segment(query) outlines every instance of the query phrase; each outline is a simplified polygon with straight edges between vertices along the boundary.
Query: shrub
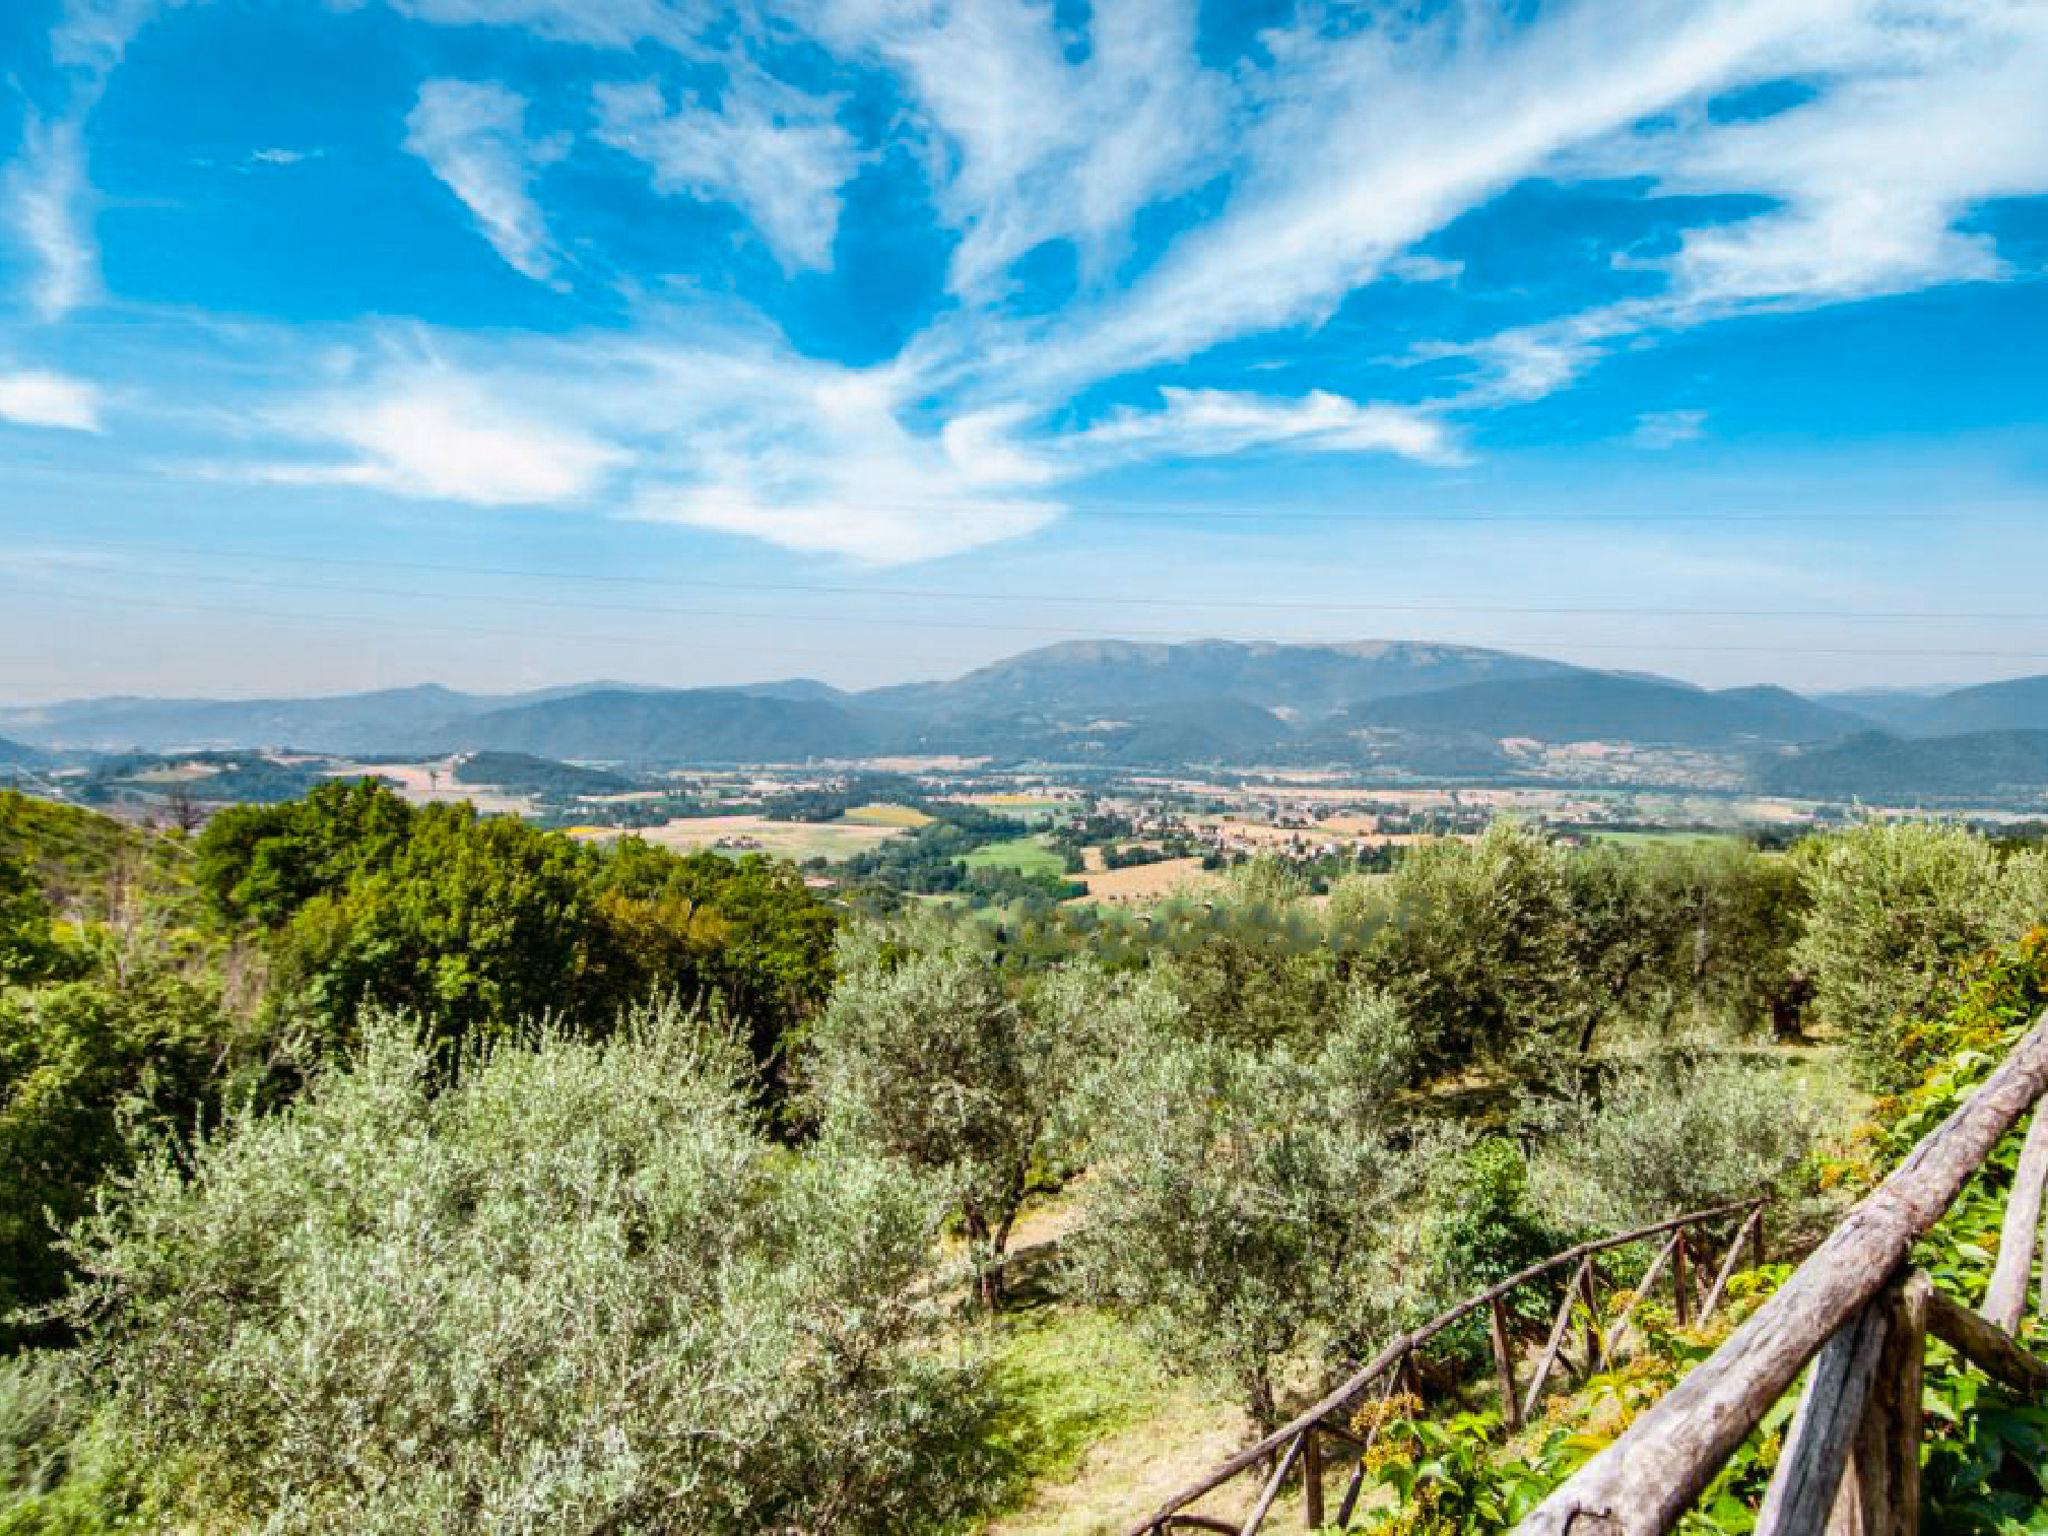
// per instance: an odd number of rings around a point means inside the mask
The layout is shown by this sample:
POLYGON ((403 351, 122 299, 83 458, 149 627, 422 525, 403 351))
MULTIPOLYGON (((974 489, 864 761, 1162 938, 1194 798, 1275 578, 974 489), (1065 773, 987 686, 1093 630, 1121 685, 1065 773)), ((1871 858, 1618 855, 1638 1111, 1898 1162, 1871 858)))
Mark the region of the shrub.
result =
POLYGON ((1427 1291, 1417 1198, 1442 1147, 1438 1138, 1395 1138, 1387 1094, 1407 1073, 1406 1033, 1387 1001, 1362 997, 1347 1008, 1345 1023, 1314 1056, 1284 1043, 1259 1051, 1164 1036, 1131 1040, 1094 1094, 1094 1159, 1083 1224, 1071 1242, 1072 1265, 1086 1292, 1132 1318, 1167 1365, 1229 1385, 1262 1431, 1281 1422, 1281 1394, 1294 1367, 1319 1374, 1348 1355, 1368 1351, 1427 1291))
MULTIPOLYGON (((1067 1098, 1108 1044, 1172 1012, 1172 1004, 1157 985, 1075 961, 1053 969, 1027 990, 985 950, 976 927, 929 917, 920 922, 856 929, 840 948, 841 982, 814 1029, 806 1059, 813 1101, 826 1128, 931 1177, 946 1190, 978 1259, 999 1261, 1006 1252, 1010 1231, 1041 1165, 1058 1157, 1067 1098)), ((984 1269, 984 1298, 992 1304, 1000 1295, 999 1270, 984 1269)))
POLYGON ((1910 1083, 1924 1064, 1902 1050, 1902 1034, 1911 1022, 1944 1011, 1969 967, 2046 915, 2038 908, 2039 870, 2031 858, 2005 869, 1986 840, 1960 827, 1926 823, 1872 824, 1812 846, 1802 866, 1813 909, 1795 955, 1814 980, 1815 1004, 1823 1021, 1847 1036, 1867 1081, 1892 1090, 1910 1083))
POLYGON ((941 1517, 977 1486, 969 1432, 983 1401, 978 1369, 933 1343, 925 1283, 934 1206, 915 1179, 829 1142, 800 1157, 773 1147, 749 1118, 742 1051, 671 1007, 638 1015, 602 1045, 552 1038, 471 1053, 458 1082, 437 1083, 432 1052, 392 1021, 372 1021, 354 1065, 318 1078, 300 1102, 203 1145, 189 1177, 166 1161, 147 1166, 76 1238, 89 1276, 71 1307, 85 1334, 81 1356, 139 1487, 191 1522, 279 1531, 755 1532, 765 1528, 901 1531, 941 1517))
POLYGON ((1593 1097, 1579 1098, 1559 1115, 1555 1134, 1540 1150, 1533 1173, 1538 1205, 1555 1219, 1592 1231, 1620 1231, 1684 1212, 1773 1192, 1814 1148, 1822 1123, 1819 1103, 1810 1091, 1794 1086, 1776 1071, 1737 1060, 1673 1056, 1620 1069, 1593 1097))

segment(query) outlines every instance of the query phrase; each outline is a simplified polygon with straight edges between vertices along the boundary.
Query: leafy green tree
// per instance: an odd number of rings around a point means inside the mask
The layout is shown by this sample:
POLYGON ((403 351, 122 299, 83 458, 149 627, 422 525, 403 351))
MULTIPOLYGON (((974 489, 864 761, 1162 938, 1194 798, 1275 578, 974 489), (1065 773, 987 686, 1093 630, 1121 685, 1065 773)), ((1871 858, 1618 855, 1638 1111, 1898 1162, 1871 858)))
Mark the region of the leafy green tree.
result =
POLYGON ((479 820, 463 807, 434 807, 417 814, 389 857, 367 866, 338 892, 320 892, 303 903, 284 929, 277 951, 278 982, 317 1019, 324 1039, 345 1044, 355 1020, 366 1007, 413 1011, 447 1039, 504 1033, 524 1020, 555 1015, 583 1022, 595 1014, 582 990, 583 962, 592 933, 592 902, 581 850, 572 841, 505 818, 479 820))
POLYGON ((1347 1003, 1342 1023, 1312 1052, 1288 1041, 1257 1050, 1165 1032, 1127 1039, 1088 1104, 1093 1136, 1085 1215, 1068 1248, 1085 1293, 1129 1316, 1168 1366, 1229 1385, 1262 1433, 1283 1421, 1282 1384, 1300 1366, 1324 1369, 1372 1347, 1401 1322, 1429 1288, 1426 1235, 1418 1200, 1445 1148, 1443 1139, 1402 1128, 1393 1098, 1409 1072, 1412 1041, 1389 999, 1361 991, 1347 1003))
POLYGON ((212 818, 195 846, 195 881, 224 916, 279 928, 315 897, 341 895, 360 874, 384 868, 406 847, 418 812, 380 782, 369 778, 327 783, 300 800, 271 805, 229 807, 212 818))
POLYGON ((745 1054, 678 1009, 642 1014, 601 1044, 551 1037, 479 1051, 451 1084, 436 1053, 395 1023, 370 1023, 360 1055, 279 1114, 245 1119, 201 1147, 189 1176, 167 1160, 140 1169, 128 1198, 94 1216, 77 1236, 92 1279, 71 1310, 83 1333, 79 1372, 96 1386, 124 1468, 176 1527, 307 1532, 756 1533, 764 1530, 913 1531, 942 1525, 983 1485, 975 1431, 988 1401, 973 1358, 934 1346, 937 1318, 927 1294, 936 1206, 914 1177, 830 1139, 794 1155, 763 1137, 748 1108, 745 1054))
POLYGON ((1917 1073, 1904 1037, 1910 1023, 1941 1013, 1971 966, 2042 919, 2028 863, 2007 870, 1987 840, 1963 828, 1938 823, 1872 823, 1802 846, 1800 865, 1812 911, 1793 953, 1814 981, 1814 1007, 1823 1022, 1848 1038, 1866 1078, 1878 1086, 1900 1087, 1917 1073))
MULTIPOLYGON (((58 1244, 61 1229, 83 1216, 103 1181, 127 1166, 132 1138, 141 1133, 180 1138, 218 1097, 229 1032, 210 989, 167 973, 153 972, 118 983, 105 977, 51 984, 0 996, 0 1319, 20 1308, 42 1307, 60 1298, 74 1268, 58 1244)), ((40 1330, 16 1320, 0 1336, 32 1336, 40 1330)))
POLYGON ((53 932, 49 905, 30 871, 17 859, 0 851, 0 988, 35 981, 50 973, 60 963, 61 951, 53 932))
POLYGON ((1797 984, 1791 956, 1803 922, 1804 896, 1797 872, 1788 860, 1766 856, 1737 839, 1710 838, 1634 849, 1606 843, 1574 852, 1563 861, 1573 920, 1574 965, 1585 991, 1579 1049, 1589 1051, 1601 1026, 1620 1021, 1660 1036, 1681 1023, 1720 1025, 1741 1033, 1773 1020, 1793 1000, 1797 984))
POLYGON ((1412 848, 1383 886, 1381 918, 1364 957, 1365 974, 1396 997, 1428 1067, 1441 1070, 1479 1059, 1532 1064, 1578 1040, 1586 998, 1575 956, 1575 925, 1563 854, 1530 829, 1499 820, 1473 843, 1439 840, 1412 848))
POLYGON ((1825 1104, 1816 1090, 1793 1083, 1772 1064, 1675 1054, 1626 1067, 1599 1088, 1564 1105, 1536 1159, 1533 1183, 1539 1207, 1557 1221, 1595 1232, 1623 1230, 1684 1212, 1775 1192, 1819 1141, 1825 1104))
POLYGON ((1028 992, 991 956, 978 928, 928 917, 918 922, 852 930, 841 944, 839 985, 811 1033, 808 1067, 813 1103, 829 1133, 848 1137, 933 1179, 947 1190, 981 1270, 982 1299, 992 1305, 1001 1298, 1001 1260, 1034 1177, 1055 1154, 1065 1103, 1104 1043, 1171 1008, 1157 988, 1132 978, 1111 978, 1093 967, 1070 965, 1041 977, 1028 992))

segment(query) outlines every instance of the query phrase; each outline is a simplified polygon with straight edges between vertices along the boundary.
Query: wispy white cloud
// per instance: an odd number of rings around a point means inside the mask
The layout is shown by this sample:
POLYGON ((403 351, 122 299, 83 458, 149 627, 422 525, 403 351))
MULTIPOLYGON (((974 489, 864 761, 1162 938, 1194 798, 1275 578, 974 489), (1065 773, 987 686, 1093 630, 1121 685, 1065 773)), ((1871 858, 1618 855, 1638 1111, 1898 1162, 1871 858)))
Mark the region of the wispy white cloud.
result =
POLYGON ((497 83, 435 78, 424 83, 407 123, 406 149, 422 159, 471 212, 485 237, 506 263, 524 275, 543 282, 553 277, 557 266, 545 220, 530 190, 538 168, 561 157, 568 150, 565 138, 529 139, 524 126, 526 103, 520 95, 497 83))
POLYGON ((1547 10, 1523 28, 1474 7, 1452 7, 1435 23, 1369 25, 1336 40, 1304 28, 1267 38, 1276 66, 1251 87, 1260 109, 1245 133, 1244 164, 1220 215, 1183 233, 1159 261, 1111 301, 1079 311, 1030 345, 1027 365, 1050 381, 1089 381, 1144 365, 1185 359, 1223 340, 1321 321, 1351 292, 1379 276, 1414 244, 1566 150, 1696 95, 1755 75, 1773 49, 1848 8, 1853 0, 1636 0, 1628 5, 1581 2, 1547 10))
POLYGON ((2021 0, 1888 0, 1847 8, 1829 27, 1797 33, 1769 58, 1776 73, 1821 75, 1825 87, 1809 99, 1768 116, 1717 121, 1696 99, 1670 120, 1631 127, 1577 149, 1559 169, 1570 175, 1649 177, 1664 193, 1754 193, 1774 200, 1769 211, 1688 229, 1675 255, 1651 264, 1669 277, 1666 291, 1508 330, 1474 344, 1419 349, 1420 356, 1470 355, 1484 371, 1465 398, 1475 405, 1540 397, 1570 383, 1616 345, 1643 335, 1687 329, 1742 313, 1797 310, 2010 275, 1988 234, 1962 227, 1969 213, 1992 198, 2048 194, 2048 10, 2021 0))
POLYGON ((93 384, 65 375, 40 369, 9 372, 0 372, 0 421, 26 426, 88 432, 101 431, 100 393, 93 384))
POLYGON ((697 35, 717 13, 716 8, 693 0, 388 0, 394 11, 436 25, 522 28, 548 40, 613 49, 628 49, 645 40, 695 52, 697 35))
POLYGON ((572 504, 589 498, 628 456, 622 448, 581 427, 566 425, 457 370, 428 366, 394 370, 355 387, 334 391, 273 413, 270 425, 288 437, 348 450, 348 457, 327 460, 265 459, 202 466, 208 473, 279 484, 359 486, 408 497, 493 506, 572 504))
POLYGON ((968 6, 936 0, 837 0, 820 8, 812 22, 839 48, 879 57, 904 78, 917 110, 937 136, 932 159, 940 216, 962 236, 951 258, 950 285, 957 293, 987 294, 1019 257, 1048 240, 1071 239, 1098 268, 1121 249, 1134 214, 1151 203, 1200 183, 1230 158, 1225 78, 1201 66, 1196 51, 1197 6, 1190 0, 1105 0, 1090 10, 1084 40, 1062 35, 1053 7, 1028 0, 992 0, 968 6))
POLYGON ((1661 450, 1700 440, 1705 434, 1706 412, 1695 409, 1676 409, 1639 414, 1630 439, 1636 446, 1654 450, 1661 450))
POLYGON ((1160 392, 1166 404, 1159 411, 1120 410, 1104 422, 1064 440, 1064 446, 1082 453, 1140 457, 1218 457, 1266 447, 1315 452, 1386 453, 1429 464, 1448 465, 1465 461, 1454 435, 1437 414, 1390 404, 1361 404, 1324 391, 1314 391, 1296 400, 1230 391, 1167 387, 1160 392))
POLYGON ((602 140, 646 163, 659 191, 733 204, 747 215, 779 262, 788 270, 829 268, 841 206, 841 188, 855 175, 860 161, 853 138, 833 117, 834 103, 798 92, 745 65, 735 65, 716 105, 689 97, 671 111, 655 81, 601 84, 595 94, 602 140))
POLYGON ((27 295, 33 308, 45 320, 58 320, 94 296, 99 284, 98 253, 88 223, 86 205, 90 196, 80 123, 76 118, 52 121, 31 117, 26 126, 21 155, 7 173, 6 188, 18 237, 35 264, 27 295))

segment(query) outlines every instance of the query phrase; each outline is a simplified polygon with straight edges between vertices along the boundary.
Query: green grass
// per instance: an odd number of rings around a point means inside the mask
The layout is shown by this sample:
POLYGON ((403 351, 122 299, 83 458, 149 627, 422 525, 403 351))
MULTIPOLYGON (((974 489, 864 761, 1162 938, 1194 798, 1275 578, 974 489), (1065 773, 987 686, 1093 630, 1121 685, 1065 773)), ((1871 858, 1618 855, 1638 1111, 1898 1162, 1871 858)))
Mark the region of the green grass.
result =
POLYGON ((989 1331, 989 1362, 1001 1408, 983 1427, 982 1438, 999 1471, 999 1487, 978 1515, 957 1528, 961 1536, 983 1530, 990 1518, 1022 1509, 1040 1489, 1067 1482, 1080 1472, 1092 1448, 1159 1415, 1174 1391, 1129 1330, 1095 1309, 1052 1302, 1000 1314, 989 1331))
POLYGON ((993 868, 1011 868, 1028 875, 1044 874, 1059 877, 1065 874, 1065 862, 1061 855, 1035 836, 1027 836, 987 845, 964 856, 962 862, 970 869, 993 868))

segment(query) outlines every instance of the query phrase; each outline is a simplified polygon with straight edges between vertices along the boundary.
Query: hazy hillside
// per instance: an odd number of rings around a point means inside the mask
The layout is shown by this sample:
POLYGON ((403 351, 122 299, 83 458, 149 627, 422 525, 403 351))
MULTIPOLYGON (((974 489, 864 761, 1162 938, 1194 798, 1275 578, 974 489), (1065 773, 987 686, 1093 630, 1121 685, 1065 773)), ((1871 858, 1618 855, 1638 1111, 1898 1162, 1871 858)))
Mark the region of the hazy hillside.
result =
POLYGON ((1968 732, 2048 730, 2048 675, 2037 675, 1959 689, 1933 697, 1896 712, 1899 727, 1919 735, 1951 735, 1968 732))
POLYGON ((878 750, 883 741, 869 723, 835 703, 767 697, 737 689, 709 689, 668 692, 600 691, 485 712, 430 733, 425 744, 441 750, 517 752, 552 758, 585 758, 639 762, 784 762, 857 755, 878 750))
POLYGON ((38 749, 16 741, 0 738, 0 766, 40 767, 49 761, 48 755, 38 749))
POLYGON ((2013 730, 1908 739, 1875 731, 1764 763, 1759 774, 1760 786, 1769 793, 1816 799, 1863 799, 1894 804, 1920 802, 2006 802, 2048 794, 2048 730, 2013 730))
POLYGON ((859 696, 864 703, 906 712, 957 716, 1086 710, 1129 710, 1153 705, 1199 704, 1222 698, 1319 717, 1354 703, 1486 680, 1552 676, 1581 670, 1559 662, 1472 647, 1388 641, 1327 645, 1198 641, 1180 645, 1081 640, 1042 648, 978 669, 952 681, 881 688, 859 696))
POLYGON ((1392 728, 1410 732, 1502 738, 1525 737, 1550 742, 1621 740, 1689 747, 1732 747, 1751 741, 1793 742, 1837 738, 1859 728, 1856 720, 1779 689, 1761 688, 1712 692, 1677 683, 1598 673, 1578 673, 1555 677, 1484 683, 1374 702, 1348 710, 1346 718, 1355 725, 1392 728))
POLYGON ((1485 648, 1392 641, 1321 645, 1200 641, 1175 645, 1086 640, 1033 650, 950 679, 851 693, 801 677, 734 688, 670 689, 591 683, 496 697, 427 686, 312 699, 221 700, 106 698, 0 711, 0 762, 35 764, 47 751, 194 753, 279 745, 338 754, 493 752, 642 764, 796 762, 898 753, 954 754, 1005 761, 1160 766, 1270 762, 1333 764, 1468 778, 1514 771, 1502 740, 1603 741, 1744 755, 1768 747, 1825 745, 1884 728, 1833 757, 1814 751, 1767 766, 1784 793, 1985 796, 1984 784, 2033 783, 2021 744, 1990 737, 2048 729, 2048 675, 1938 693, 1875 689, 1814 699, 1768 685, 1714 691, 1655 676, 1594 670, 1485 648), (1907 754, 1893 738, 1959 735, 1985 738, 1907 754))
POLYGON ((314 751, 375 751, 453 717, 502 704, 504 699, 467 695, 434 684, 359 694, 305 699, 215 700, 125 698, 86 699, 33 708, 0 711, 0 729, 40 745, 102 751, 184 751, 284 744, 314 751))

